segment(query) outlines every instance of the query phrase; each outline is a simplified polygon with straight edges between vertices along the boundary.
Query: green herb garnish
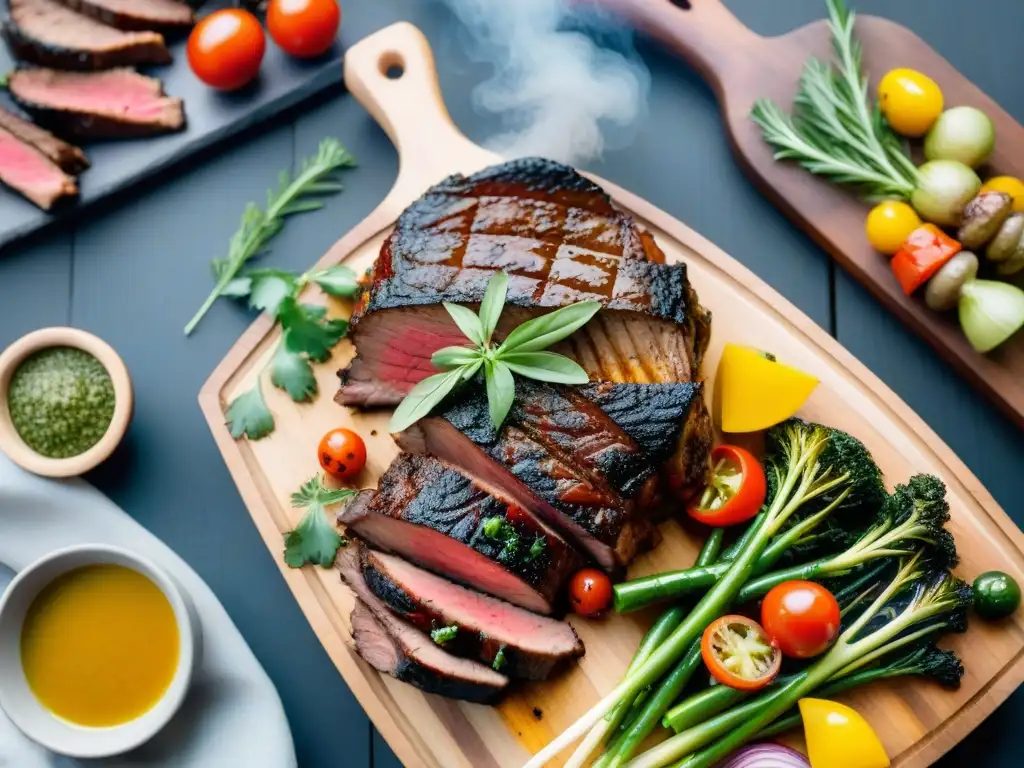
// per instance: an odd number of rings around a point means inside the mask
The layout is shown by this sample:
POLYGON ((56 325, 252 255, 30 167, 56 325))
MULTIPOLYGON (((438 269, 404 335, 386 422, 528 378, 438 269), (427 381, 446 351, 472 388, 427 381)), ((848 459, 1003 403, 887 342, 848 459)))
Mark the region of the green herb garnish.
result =
POLYGON ((492 668, 496 671, 501 671, 507 664, 507 660, 505 656, 506 645, 502 645, 496 654, 492 663, 492 668))
POLYGON ((435 644, 442 646, 455 639, 459 630, 458 624, 432 630, 430 634, 431 638, 435 644))
POLYGON ((546 548, 546 538, 539 535, 532 544, 529 553, 529 560, 531 561, 535 560, 543 554, 546 548))
POLYGON ((243 213, 240 228, 231 238, 227 257, 213 260, 212 267, 216 283, 214 288, 196 314, 185 327, 184 334, 189 335, 221 295, 233 295, 231 286, 242 269, 249 261, 264 252, 270 240, 280 232, 287 216, 320 209, 324 203, 312 197, 342 191, 342 186, 333 176, 338 170, 355 166, 355 159, 337 139, 326 138, 321 141, 316 155, 304 161, 298 174, 293 177, 286 171, 281 173, 278 188, 268 191, 265 211, 254 203, 249 204, 243 213))
POLYGON ((583 384, 589 380, 585 370, 567 357, 543 350, 569 336, 588 322, 601 307, 598 301, 587 301, 567 306, 524 323, 511 332, 498 347, 492 347, 492 337, 503 309, 507 292, 508 274, 498 271, 489 281, 477 315, 465 306, 445 302, 444 307, 473 346, 448 346, 435 352, 431 360, 433 366, 444 372, 430 376, 418 383, 398 406, 389 423, 390 432, 400 432, 427 415, 461 383, 472 379, 480 370, 484 372, 491 421, 496 428, 500 427, 512 406, 515 394, 514 374, 541 381, 568 384, 583 384))
POLYGON ((332 567, 338 549, 347 543, 326 518, 325 507, 343 502, 358 492, 352 489, 328 489, 323 485, 321 476, 317 474, 291 495, 291 505, 296 508, 308 509, 296 528, 284 535, 284 560, 291 568, 298 568, 306 564, 317 564, 324 568, 332 567))

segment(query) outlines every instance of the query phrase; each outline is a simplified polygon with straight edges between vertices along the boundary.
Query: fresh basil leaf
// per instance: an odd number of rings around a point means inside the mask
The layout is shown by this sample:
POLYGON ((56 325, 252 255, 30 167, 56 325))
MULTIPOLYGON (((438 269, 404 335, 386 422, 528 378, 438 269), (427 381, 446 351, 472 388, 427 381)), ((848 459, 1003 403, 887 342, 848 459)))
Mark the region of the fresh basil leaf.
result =
POLYGON ((503 271, 498 271, 489 281, 480 306, 479 317, 482 328, 483 344, 489 344, 504 307, 509 279, 508 274, 503 271))
POLYGON ((237 277, 228 282, 221 290, 219 295, 231 298, 245 298, 249 296, 252 288, 252 280, 248 277, 237 277))
POLYGON ((515 374, 540 381, 564 384, 585 384, 590 380, 586 371, 574 361, 560 354, 544 351, 539 352, 514 352, 499 356, 499 360, 507 365, 515 374))
POLYGON ((455 322, 465 336, 477 346, 483 346, 483 332, 480 320, 478 316, 465 306, 444 302, 443 305, 455 322))
POLYGON ((287 392, 294 402, 309 402, 317 393, 317 382, 309 362, 306 358, 289 351, 282 345, 277 349, 271 364, 270 380, 274 386, 287 392))
POLYGON ((481 356, 474 361, 464 366, 463 368, 462 381, 468 381, 474 377, 484 363, 484 358, 481 356))
POLYGON ((492 423, 499 430, 513 404, 515 396, 515 382, 509 367, 499 360, 485 362, 486 382, 486 387, 489 411, 492 423))
POLYGON ((296 282, 294 276, 286 272, 275 270, 260 270, 252 272, 249 276, 251 280, 251 289, 249 297, 251 307, 275 316, 282 301, 295 292, 296 282))
POLYGON ((359 294, 361 287, 356 274, 351 268, 343 265, 338 265, 310 274, 310 280, 320 287, 324 292, 334 296, 353 297, 359 294))
POLYGON ((431 360, 431 364, 436 368, 442 370, 448 370, 452 368, 470 364, 481 358, 480 350, 467 347, 453 346, 440 349, 433 353, 431 360))
POLYGON ((455 387, 462 380, 463 368, 457 368, 450 371, 433 375, 419 382, 406 396, 394 411, 389 423, 389 431, 393 433, 401 432, 420 419, 428 415, 455 387))
POLYGON ((500 357, 510 352, 532 352, 542 350, 569 336, 588 322, 602 308, 598 301, 586 301, 567 306, 542 316, 527 321, 512 331, 499 348, 497 355, 500 357))
POLYGON ((273 416, 266 405, 258 381, 251 389, 235 398, 229 405, 225 413, 226 423, 233 438, 238 439, 244 436, 251 440, 259 440, 272 432, 275 426, 273 416))

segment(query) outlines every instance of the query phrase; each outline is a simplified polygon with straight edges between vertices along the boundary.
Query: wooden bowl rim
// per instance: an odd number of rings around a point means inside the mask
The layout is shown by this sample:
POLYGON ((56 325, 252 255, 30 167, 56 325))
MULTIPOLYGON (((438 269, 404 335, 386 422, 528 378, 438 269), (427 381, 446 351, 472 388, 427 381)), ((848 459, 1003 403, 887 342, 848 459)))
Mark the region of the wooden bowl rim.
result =
POLYGON ((30 332, 13 343, 0 355, 0 447, 7 456, 24 469, 39 475, 50 477, 71 477, 86 473, 107 459, 124 438, 133 413, 133 387, 127 368, 122 359, 108 343, 84 330, 68 327, 49 327, 30 332), (60 346, 72 347, 91 354, 103 365, 111 379, 115 397, 114 413, 106 431, 99 441, 87 451, 75 456, 61 459, 45 457, 34 450, 20 437, 11 420, 7 399, 8 388, 13 374, 26 358, 40 350, 60 346))

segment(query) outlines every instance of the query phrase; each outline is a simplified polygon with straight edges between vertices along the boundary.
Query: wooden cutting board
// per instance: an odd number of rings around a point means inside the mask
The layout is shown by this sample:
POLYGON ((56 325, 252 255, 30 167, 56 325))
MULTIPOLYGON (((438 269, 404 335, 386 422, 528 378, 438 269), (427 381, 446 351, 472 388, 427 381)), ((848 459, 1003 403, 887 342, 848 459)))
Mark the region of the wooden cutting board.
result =
MULTIPOLYGON (((200 391, 200 404, 255 523, 319 639, 370 717, 406 765, 442 768, 516 768, 584 712, 620 678, 651 616, 610 617, 600 622, 570 618, 586 645, 588 655, 574 668, 551 682, 520 686, 498 707, 464 704, 425 694, 369 668, 350 647, 349 614, 353 600, 334 570, 289 568, 282 563, 282 534, 296 525, 303 511, 289 508, 288 496, 318 470, 315 447, 324 430, 343 425, 357 430, 367 441, 369 460, 360 485, 371 487, 398 451, 385 430, 389 413, 358 413, 331 401, 337 382, 334 371, 352 358, 352 345, 343 341, 330 362, 317 368, 320 396, 314 404, 298 405, 265 382, 263 388, 278 425, 274 434, 258 442, 233 441, 223 423, 225 405, 259 376, 279 335, 263 317, 246 332, 200 391)), ((726 340, 763 348, 822 379, 802 415, 849 431, 867 444, 893 484, 917 472, 935 472, 948 483, 954 516, 951 526, 963 555, 962 572, 966 577, 997 566, 1024 580, 1024 537, 969 471, 912 411, 833 339, 741 265, 690 229, 632 194, 598 179, 617 201, 654 234, 670 261, 685 261, 702 302, 716 314, 705 372, 711 379, 726 340)), ((430 185, 452 172, 472 172, 498 159, 459 134, 443 106, 429 46, 417 28, 400 22, 356 44, 346 55, 345 78, 349 89, 383 127, 400 151, 400 170, 395 186, 379 207, 322 258, 319 267, 344 262, 359 272, 371 264, 398 214, 430 185)), ((950 640, 969 670, 960 691, 951 694, 929 684, 903 681, 858 691, 848 697, 877 729, 897 766, 927 766, 971 730, 1024 680, 1024 615, 999 625, 977 622, 968 635, 950 640)), ((673 522, 664 526, 665 542, 630 568, 632 576, 691 564, 699 544, 673 522)), ((330 311, 345 315, 349 307, 331 304, 330 311)))
MULTIPOLYGON (((861 283, 1019 425, 1024 429, 1024 333, 1020 333, 988 356, 973 351, 963 335, 955 314, 930 311, 920 296, 906 297, 890 271, 887 258, 874 251, 865 239, 864 222, 869 206, 850 193, 813 176, 791 162, 777 163, 748 114, 756 98, 769 97, 789 111, 805 61, 811 57, 831 60, 831 38, 825 19, 778 37, 764 38, 747 28, 718 0, 699 0, 675 5, 669 0, 588 0, 625 16, 636 26, 688 61, 707 81, 719 99, 725 126, 740 164, 758 187, 861 283)), ((970 105, 981 109, 995 121, 997 146, 989 165, 979 171, 983 179, 1003 174, 1024 178, 1024 127, 913 32, 887 19, 858 15, 854 34, 863 46, 865 70, 874 84, 890 69, 906 66, 926 73, 941 85, 947 106, 970 105)), ((1017 275, 1017 282, 1024 287, 1024 275, 1017 275)), ((846 0, 855 9, 857 0, 846 0)))

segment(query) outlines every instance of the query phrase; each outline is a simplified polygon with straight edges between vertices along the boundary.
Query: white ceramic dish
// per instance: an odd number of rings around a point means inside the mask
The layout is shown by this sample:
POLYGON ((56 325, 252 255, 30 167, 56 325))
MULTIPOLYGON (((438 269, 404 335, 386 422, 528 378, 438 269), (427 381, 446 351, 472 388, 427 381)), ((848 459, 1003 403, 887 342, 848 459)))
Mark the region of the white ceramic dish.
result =
POLYGON ((25 735, 41 745, 59 754, 82 758, 108 757, 129 751, 148 741, 166 725, 177 712, 185 698, 201 648, 201 628, 188 597, 164 570, 148 559, 121 548, 108 545, 84 544, 60 549, 45 555, 22 570, 14 579, 0 598, 0 707, 25 735), (31 691, 21 665, 20 642, 25 616, 38 594, 57 577, 82 566, 108 564, 124 566, 144 575, 161 590, 170 603, 179 631, 179 663, 167 691, 151 709, 136 719, 114 727, 96 728, 81 727, 57 717, 44 708, 31 691))
POLYGON ((275 688, 212 591, 182 559, 104 496, 81 480, 55 481, 33 476, 0 454, 0 591, 11 577, 50 551, 75 545, 100 542, 127 549, 149 559, 171 576, 191 599, 202 628, 203 648, 195 667, 191 688, 176 716, 146 744, 121 756, 85 761, 54 754, 26 736, 0 711, 0 766, 15 768, 222 768, 294 768, 297 764, 290 730, 275 688))

